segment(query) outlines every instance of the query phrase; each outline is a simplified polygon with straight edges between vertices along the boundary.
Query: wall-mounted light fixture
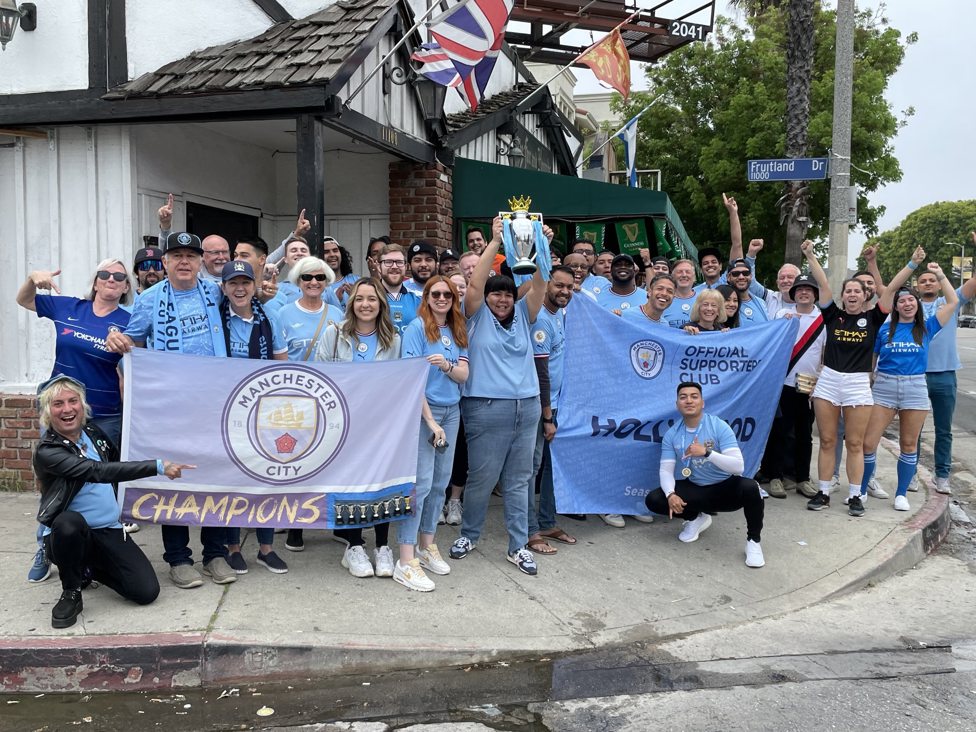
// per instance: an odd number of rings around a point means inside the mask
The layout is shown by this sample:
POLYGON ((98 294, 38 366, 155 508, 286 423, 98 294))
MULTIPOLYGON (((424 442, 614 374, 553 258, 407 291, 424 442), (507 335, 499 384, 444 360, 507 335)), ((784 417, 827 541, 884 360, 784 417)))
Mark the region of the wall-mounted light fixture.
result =
POLYGON ((507 157, 510 166, 517 168, 523 168, 525 163, 525 154, 515 135, 504 135, 500 133, 497 138, 496 152, 499 158, 507 157))
POLYGON ((24 3, 18 6, 14 0, 0 0, 0 50, 5 50, 7 44, 12 40, 18 26, 26 32, 35 30, 37 23, 36 5, 32 3, 24 3))

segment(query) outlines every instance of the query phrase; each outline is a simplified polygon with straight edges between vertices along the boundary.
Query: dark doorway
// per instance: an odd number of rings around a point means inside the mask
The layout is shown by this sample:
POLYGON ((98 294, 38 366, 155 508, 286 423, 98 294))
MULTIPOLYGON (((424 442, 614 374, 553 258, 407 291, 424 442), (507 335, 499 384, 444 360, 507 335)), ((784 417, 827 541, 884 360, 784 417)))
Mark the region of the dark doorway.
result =
POLYGON ((259 226, 259 221, 258 217, 191 202, 186 202, 186 213, 187 231, 196 234, 202 238, 212 234, 217 234, 223 237, 229 242, 232 254, 236 242, 243 238, 252 238, 258 236, 259 226))

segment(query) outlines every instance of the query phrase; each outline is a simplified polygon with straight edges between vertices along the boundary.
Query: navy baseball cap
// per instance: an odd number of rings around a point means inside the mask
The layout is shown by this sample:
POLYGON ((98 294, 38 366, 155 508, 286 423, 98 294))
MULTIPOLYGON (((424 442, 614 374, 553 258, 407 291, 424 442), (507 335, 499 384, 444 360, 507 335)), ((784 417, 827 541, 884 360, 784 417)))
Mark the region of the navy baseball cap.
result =
POLYGON ((224 263, 221 273, 222 281, 226 282, 236 277, 243 276, 255 281, 255 277, 252 266, 248 262, 240 260, 237 260, 224 263))

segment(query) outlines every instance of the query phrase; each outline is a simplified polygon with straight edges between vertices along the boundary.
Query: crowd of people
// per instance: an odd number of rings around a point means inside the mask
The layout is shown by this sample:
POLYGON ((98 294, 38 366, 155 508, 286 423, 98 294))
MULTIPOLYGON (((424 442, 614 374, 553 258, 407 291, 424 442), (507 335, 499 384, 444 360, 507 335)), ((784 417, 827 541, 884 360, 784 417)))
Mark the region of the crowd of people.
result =
MULTIPOLYGON (((888 497, 873 476, 879 438, 897 413, 901 432, 894 509, 909 510, 922 424, 931 406, 935 424, 935 489, 948 494, 956 372, 955 318, 958 307, 976 294, 976 279, 954 291, 936 263, 927 264, 921 247, 887 286, 880 279, 874 246, 864 249, 868 270, 845 280, 838 304, 809 242, 802 244, 808 273, 789 263, 779 269, 774 290, 765 288, 753 275, 764 241, 751 239, 745 252, 735 199, 723 196, 731 231, 731 249, 702 248, 696 261, 599 251, 587 237, 551 251, 552 263, 517 286, 505 264, 501 219, 493 220, 489 241, 477 226, 465 232, 466 251, 440 250, 422 239, 403 246, 383 236, 369 240, 363 277, 356 276, 349 253, 331 236, 321 242, 322 257, 312 256, 304 210, 290 235, 273 250, 259 237, 236 240, 172 231, 172 198, 159 210, 160 244, 139 249, 131 271, 116 258, 98 263, 86 298, 61 296, 56 271, 33 271, 20 288, 16 302, 58 326, 52 377, 38 388, 42 432, 33 463, 41 490, 36 552, 28 579, 40 583, 58 566, 63 593, 52 611, 53 627, 70 627, 82 610, 82 589, 96 580, 138 603, 153 602, 160 588, 151 565, 137 544, 124 538, 140 526, 121 523, 116 484, 157 474, 176 479, 195 466, 159 460, 118 463, 122 410, 119 359, 133 348, 221 358, 358 363, 424 357, 429 365, 420 423, 412 512, 396 524, 397 557, 390 545, 390 523, 375 523, 371 553, 362 528, 339 528, 334 533, 346 546, 340 563, 356 578, 389 577, 413 591, 432 591, 433 578, 453 571, 435 542, 439 523, 461 527, 446 556, 462 561, 481 541, 492 492, 502 496, 508 560, 524 574, 538 574, 537 558, 577 542, 557 521, 549 445, 558 436, 560 393, 567 362, 565 343, 566 308, 573 297, 587 297, 610 312, 647 328, 677 327, 696 339, 781 318, 796 318, 799 326, 759 476, 745 475, 741 451, 729 426, 704 410, 707 395, 697 382, 682 382, 675 393, 676 423, 661 440, 660 486, 646 497, 646 512, 631 518, 650 523, 656 514, 684 519, 678 539, 695 542, 717 513, 742 510, 746 519, 745 563, 755 569, 765 564, 761 543, 764 499, 798 491, 812 511, 827 509, 833 492, 844 492, 849 515, 863 516, 867 497, 888 497), (816 483, 810 476, 813 422, 820 433, 816 483), (846 448, 847 490, 840 489, 841 441, 846 448)), ((239 527, 201 527, 202 561, 198 571, 187 526, 160 526, 170 581, 179 588, 231 583, 249 571, 239 527)), ((275 549, 275 529, 255 529, 256 563, 276 574, 289 568, 275 549)), ((286 526, 285 550, 304 551, 303 531, 286 526)), ((607 526, 624 527, 623 515, 601 514, 607 526)))

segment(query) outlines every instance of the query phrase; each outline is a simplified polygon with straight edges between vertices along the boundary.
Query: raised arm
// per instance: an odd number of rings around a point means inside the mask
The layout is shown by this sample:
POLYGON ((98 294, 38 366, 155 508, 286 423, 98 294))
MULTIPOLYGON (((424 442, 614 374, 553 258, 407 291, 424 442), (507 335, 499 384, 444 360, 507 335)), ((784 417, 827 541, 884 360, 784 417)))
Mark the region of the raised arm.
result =
POLYGON ((875 282, 875 291, 879 300, 892 285, 887 286, 885 285, 876 261, 877 245, 867 245, 862 252, 861 256, 865 259, 868 271, 872 276, 875 282))
POLYGON ((801 243, 801 251, 806 259, 811 273, 818 285, 820 298, 819 303, 820 307, 825 307, 833 301, 833 294, 826 275, 815 255, 812 241, 806 240, 801 243))
MULTIPOLYGON (((530 286, 528 290, 525 294, 525 298, 529 316, 529 322, 534 323, 543 304, 547 286, 545 281, 542 276, 541 268, 537 268, 530 282, 530 286)), ((543 232, 550 244, 554 236, 554 232, 549 226, 543 226, 543 232)))
POLYGON ((942 292, 946 301, 937 311, 936 315, 941 325, 945 326, 950 320, 958 307, 959 299, 955 290, 946 276, 943 272, 939 264, 935 262, 930 262, 927 266, 929 272, 935 274, 941 286, 942 292))
POLYGON ((727 197, 723 191, 723 203, 728 211, 730 230, 731 243, 729 257, 729 262, 743 257, 741 224, 738 215, 737 204, 734 197, 727 197))
POLYGON ((886 312, 891 312, 896 292, 906 283, 913 273, 925 258, 926 254, 923 248, 919 246, 914 251, 908 264, 899 271, 893 278, 880 297, 879 303, 882 309, 886 312))
POLYGON ((469 281, 464 302, 465 310, 465 316, 470 319, 480 308, 484 302, 484 289, 502 240, 502 222, 500 217, 495 217, 492 223, 492 237, 482 253, 469 281))
POLYGON ((17 304, 31 311, 36 311, 35 299, 38 289, 45 290, 51 290, 60 295, 60 291, 52 279, 60 274, 60 269, 52 272, 48 271, 35 271, 30 274, 18 291, 16 297, 17 304))

